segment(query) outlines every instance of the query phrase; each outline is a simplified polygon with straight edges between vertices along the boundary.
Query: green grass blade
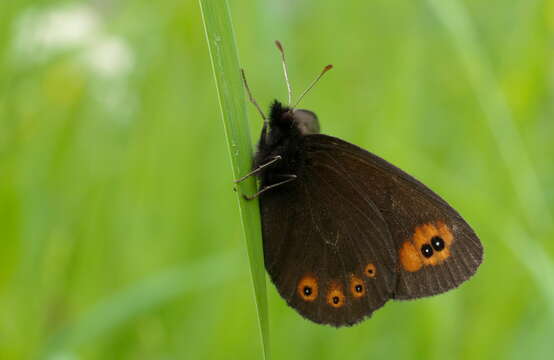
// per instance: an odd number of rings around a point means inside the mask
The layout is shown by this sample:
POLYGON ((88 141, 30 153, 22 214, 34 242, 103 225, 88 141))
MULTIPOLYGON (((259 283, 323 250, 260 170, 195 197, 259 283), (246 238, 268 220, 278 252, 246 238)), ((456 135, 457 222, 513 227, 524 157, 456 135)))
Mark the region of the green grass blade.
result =
MULTIPOLYGON (((240 75, 240 69, 231 18, 227 1, 215 0, 200 0, 202 13, 219 99, 232 166, 234 178, 239 178, 250 170, 252 162, 252 148, 246 111, 244 90, 240 75)), ((256 190, 255 180, 251 178, 241 184, 237 193, 244 234, 246 240, 260 328, 264 356, 268 359, 269 347, 269 327, 264 264, 263 259, 259 210, 258 201, 245 201, 241 194, 253 194, 256 190)))

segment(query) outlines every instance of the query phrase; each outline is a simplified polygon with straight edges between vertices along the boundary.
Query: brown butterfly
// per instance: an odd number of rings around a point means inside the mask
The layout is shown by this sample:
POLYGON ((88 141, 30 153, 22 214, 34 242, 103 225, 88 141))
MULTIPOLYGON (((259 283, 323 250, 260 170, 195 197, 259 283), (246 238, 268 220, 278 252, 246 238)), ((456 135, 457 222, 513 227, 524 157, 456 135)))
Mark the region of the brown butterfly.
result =
POLYGON ((292 96, 282 44, 276 42, 281 54, 289 95, 289 107, 274 100, 267 118, 251 94, 242 71, 244 83, 250 99, 265 120, 252 171, 236 182, 253 175, 260 177, 260 190, 247 199, 260 198, 265 266, 280 295, 303 316, 317 323, 335 326, 354 325, 369 316, 391 299, 405 300, 434 295, 455 288, 474 274, 482 261, 483 248, 474 231, 449 204, 423 184, 393 165, 366 150, 334 137, 320 134, 317 116, 313 112, 296 108, 299 101, 332 66, 328 65, 301 95, 295 105, 290 106, 292 96))

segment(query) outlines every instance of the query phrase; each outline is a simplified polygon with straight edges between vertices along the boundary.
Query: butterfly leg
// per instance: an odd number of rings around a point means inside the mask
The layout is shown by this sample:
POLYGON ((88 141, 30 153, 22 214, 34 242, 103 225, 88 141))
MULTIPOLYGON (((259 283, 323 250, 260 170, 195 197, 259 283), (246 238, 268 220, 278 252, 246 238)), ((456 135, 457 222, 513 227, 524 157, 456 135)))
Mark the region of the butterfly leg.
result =
POLYGON ((256 174, 266 167, 282 159, 283 158, 279 155, 278 155, 274 157, 269 161, 259 166, 255 169, 242 177, 233 181, 236 183, 239 183, 245 180, 249 177, 256 174))
POLYGON ((263 187, 261 190, 254 194, 249 196, 250 195, 243 195, 243 197, 247 200, 252 200, 256 198, 262 194, 263 193, 271 189, 285 184, 295 180, 297 179, 297 175, 282 175, 283 177, 287 177, 287 180, 282 181, 268 186, 263 187))

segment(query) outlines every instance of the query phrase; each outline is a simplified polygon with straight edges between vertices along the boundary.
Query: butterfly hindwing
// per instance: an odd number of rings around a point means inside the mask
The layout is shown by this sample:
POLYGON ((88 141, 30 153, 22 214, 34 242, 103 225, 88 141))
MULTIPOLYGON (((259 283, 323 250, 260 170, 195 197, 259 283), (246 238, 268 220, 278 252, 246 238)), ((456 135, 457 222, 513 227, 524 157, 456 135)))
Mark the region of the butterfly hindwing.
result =
POLYGON ((329 168, 328 158, 304 151, 307 160, 296 180, 266 193, 260 198, 263 223, 264 253, 266 267, 281 296, 302 315, 315 322, 339 326, 357 323, 390 300, 395 288, 395 270, 397 266, 392 239, 385 221, 367 195, 359 192, 359 188, 339 171, 329 168))
POLYGON ((409 175, 382 159, 356 146, 336 138, 319 134, 306 136, 303 146, 308 162, 319 164, 314 170, 323 178, 331 174, 344 177, 343 183, 349 184, 360 197, 364 197, 371 206, 367 213, 373 216, 377 213, 384 221, 386 227, 390 233, 393 249, 390 262, 396 264, 396 286, 391 296, 397 299, 410 299, 441 293, 457 286, 474 274, 482 260, 483 250, 481 243, 471 228, 451 206, 424 185, 409 175))

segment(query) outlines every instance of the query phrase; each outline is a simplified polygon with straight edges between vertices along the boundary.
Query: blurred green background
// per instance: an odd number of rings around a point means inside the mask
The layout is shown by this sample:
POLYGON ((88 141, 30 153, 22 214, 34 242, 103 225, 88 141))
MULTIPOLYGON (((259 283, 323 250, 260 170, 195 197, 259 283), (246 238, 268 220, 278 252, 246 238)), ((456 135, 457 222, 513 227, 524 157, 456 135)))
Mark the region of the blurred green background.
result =
MULTIPOLYGON (((259 359, 261 354, 250 275, 232 182, 231 170, 198 3, 194 1, 47 1, 15 0, 0 2, 0 359, 259 359)), ((543 359, 552 358, 554 325, 554 166, 554 1, 507 0, 349 1, 234 1, 230 3, 242 65, 246 68, 253 91, 265 108, 274 97, 285 99, 286 93, 274 40, 281 39, 287 50, 293 88, 300 90, 329 62, 336 66, 302 104, 318 114, 324 131, 366 148, 408 171, 447 199, 475 229, 485 246, 485 261, 473 279, 456 290, 437 297, 409 302, 391 302, 359 326, 339 330, 309 323, 285 305, 271 284, 268 289, 272 351, 275 359, 543 359)), ((262 124, 249 106, 252 134, 256 137, 262 124)))

